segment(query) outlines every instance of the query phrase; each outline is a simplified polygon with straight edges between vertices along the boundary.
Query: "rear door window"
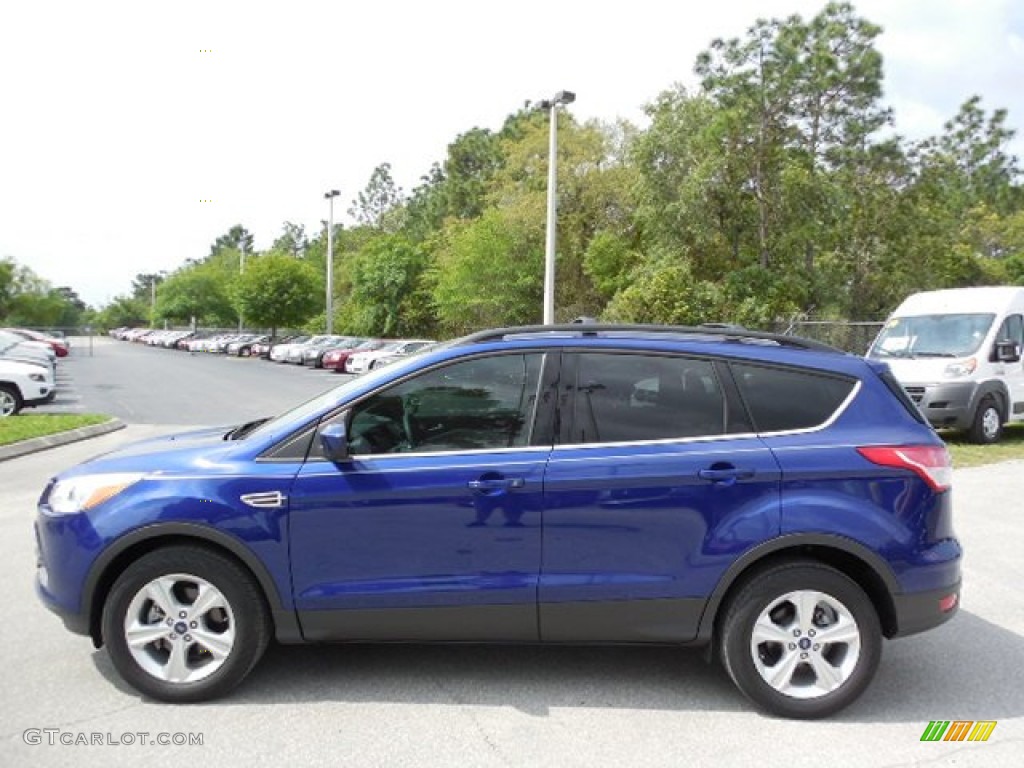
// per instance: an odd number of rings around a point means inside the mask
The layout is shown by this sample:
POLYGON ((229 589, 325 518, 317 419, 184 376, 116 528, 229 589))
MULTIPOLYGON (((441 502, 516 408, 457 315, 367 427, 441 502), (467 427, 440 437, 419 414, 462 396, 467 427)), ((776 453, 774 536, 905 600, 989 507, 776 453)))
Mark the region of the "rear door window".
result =
POLYGON ((713 365, 710 361, 691 358, 634 354, 600 353, 580 353, 577 357, 575 394, 568 439, 571 444, 629 442, 721 435, 725 432, 725 398, 713 365))

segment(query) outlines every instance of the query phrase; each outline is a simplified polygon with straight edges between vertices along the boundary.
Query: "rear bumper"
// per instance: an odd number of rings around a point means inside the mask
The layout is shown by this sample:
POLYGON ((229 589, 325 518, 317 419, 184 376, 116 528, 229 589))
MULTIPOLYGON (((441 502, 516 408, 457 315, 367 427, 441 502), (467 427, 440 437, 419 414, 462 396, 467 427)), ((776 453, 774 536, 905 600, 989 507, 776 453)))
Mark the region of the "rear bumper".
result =
POLYGON ((959 611, 961 582, 957 581, 954 585, 937 590, 893 595, 896 621, 896 631, 892 637, 902 637, 922 632, 940 625, 951 619, 959 611))

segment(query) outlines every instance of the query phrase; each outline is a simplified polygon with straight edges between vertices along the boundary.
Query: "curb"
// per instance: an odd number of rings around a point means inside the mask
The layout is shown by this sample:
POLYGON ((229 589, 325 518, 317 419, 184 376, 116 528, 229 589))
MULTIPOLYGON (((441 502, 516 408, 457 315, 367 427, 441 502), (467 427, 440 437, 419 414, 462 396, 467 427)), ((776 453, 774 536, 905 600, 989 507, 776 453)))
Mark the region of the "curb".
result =
POLYGON ((96 437, 103 435, 125 428, 126 424, 119 419, 114 418, 109 421, 98 424, 78 428, 55 434, 25 440, 0 447, 0 462, 96 437))

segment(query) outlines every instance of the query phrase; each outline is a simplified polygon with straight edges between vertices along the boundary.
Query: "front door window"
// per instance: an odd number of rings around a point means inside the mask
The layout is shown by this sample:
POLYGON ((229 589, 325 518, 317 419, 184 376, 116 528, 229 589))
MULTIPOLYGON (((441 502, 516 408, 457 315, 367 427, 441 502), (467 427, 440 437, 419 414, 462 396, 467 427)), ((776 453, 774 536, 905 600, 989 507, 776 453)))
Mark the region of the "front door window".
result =
POLYGON ((531 439, 531 426, 537 399, 542 354, 510 354, 468 360, 433 370, 398 384, 365 400, 353 409, 349 428, 350 450, 353 455, 491 450, 528 446, 531 439))

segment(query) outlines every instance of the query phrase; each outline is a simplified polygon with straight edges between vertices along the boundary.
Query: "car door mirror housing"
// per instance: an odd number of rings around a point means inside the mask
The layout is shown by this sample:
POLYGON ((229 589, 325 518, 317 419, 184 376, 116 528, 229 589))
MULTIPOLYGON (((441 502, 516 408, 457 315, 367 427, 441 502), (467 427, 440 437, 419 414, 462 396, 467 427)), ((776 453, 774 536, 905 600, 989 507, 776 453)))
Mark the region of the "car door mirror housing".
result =
POLYGON ((349 446, 347 428, 344 422, 330 424, 320 431, 319 436, 324 454, 331 461, 337 462, 349 459, 349 446))
POLYGON ((999 362, 1008 363, 1015 363, 1021 360, 1021 351, 1020 346, 1015 341, 1009 340, 1001 340, 996 343, 996 357, 999 362))

